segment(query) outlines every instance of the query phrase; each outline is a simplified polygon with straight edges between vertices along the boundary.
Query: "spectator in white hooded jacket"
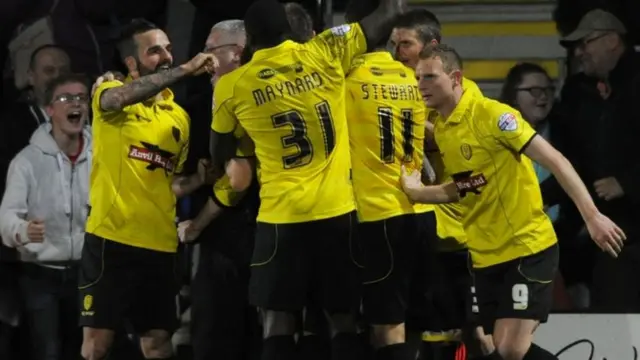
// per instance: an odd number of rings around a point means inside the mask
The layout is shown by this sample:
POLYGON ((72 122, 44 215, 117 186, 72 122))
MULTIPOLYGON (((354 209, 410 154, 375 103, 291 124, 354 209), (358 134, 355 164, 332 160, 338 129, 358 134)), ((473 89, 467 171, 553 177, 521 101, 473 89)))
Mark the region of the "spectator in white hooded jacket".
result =
POLYGON ((52 360, 77 358, 81 344, 81 332, 77 325, 77 263, 81 256, 87 213, 88 185, 91 162, 91 133, 86 127, 89 114, 89 94, 85 79, 77 75, 64 75, 50 82, 46 92, 47 112, 52 122, 40 126, 31 137, 30 144, 15 156, 9 167, 5 192, 0 207, 0 233, 5 245, 18 249, 23 263, 19 281, 25 309, 25 318, 31 341, 32 360, 52 360))

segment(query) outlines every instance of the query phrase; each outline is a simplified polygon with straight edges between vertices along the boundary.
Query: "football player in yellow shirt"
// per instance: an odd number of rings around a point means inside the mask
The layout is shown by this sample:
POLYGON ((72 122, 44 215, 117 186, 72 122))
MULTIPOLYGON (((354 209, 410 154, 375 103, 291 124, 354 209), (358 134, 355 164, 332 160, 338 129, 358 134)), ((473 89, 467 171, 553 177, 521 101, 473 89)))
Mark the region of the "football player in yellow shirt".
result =
POLYGON ((532 159, 551 171, 573 201, 580 212, 591 236, 601 249, 615 256, 621 251, 625 235, 619 227, 598 211, 582 181, 566 158, 535 132, 516 110, 504 104, 462 90, 462 62, 456 51, 445 44, 423 49, 417 68, 420 90, 425 103, 439 113, 435 121, 435 138, 444 160, 445 167, 452 175, 453 181, 442 185, 423 186, 419 174, 405 172, 401 179, 405 191, 414 201, 422 203, 442 203, 458 201, 463 204, 463 226, 468 237, 468 246, 471 253, 479 318, 486 332, 492 334, 495 351, 486 358, 512 360, 533 359, 557 359, 554 355, 532 343, 534 330, 547 319, 552 301, 552 281, 558 266, 557 240, 551 222, 544 212, 540 191, 532 163, 532 159))
MULTIPOLYGON (((429 316, 425 318, 423 326, 426 330, 423 335, 424 342, 421 351, 424 357, 434 357, 434 351, 452 360, 460 350, 461 330, 466 330, 467 335, 472 335, 469 326, 473 326, 471 311, 471 275, 468 270, 468 251, 466 247, 467 238, 461 223, 462 209, 460 203, 435 204, 437 232, 440 239, 437 246, 438 251, 431 264, 433 284, 431 284, 428 308, 429 316)), ((419 55, 425 46, 438 44, 441 40, 441 24, 433 12, 423 9, 413 9, 400 15, 394 24, 391 42, 396 51, 396 58, 414 71, 419 61, 419 55)), ((437 112, 427 107, 427 128, 425 150, 426 155, 435 172, 436 184, 450 180, 450 175, 444 167, 442 159, 433 139, 433 121, 437 112)), ((476 93, 482 96, 480 90, 472 80, 463 79, 463 91, 476 93)), ((467 341, 467 345, 473 345, 468 349, 473 352, 479 352, 475 343, 471 344, 467 341)), ((463 336, 468 340, 470 336, 463 336)))
MULTIPOLYGON (((425 110, 413 71, 394 59, 386 48, 388 39, 380 39, 373 49, 355 59, 348 73, 346 97, 353 184, 359 223, 359 235, 363 252, 363 305, 364 319, 371 327, 375 358, 390 359, 415 359, 417 349, 410 349, 406 332, 413 330, 419 338, 422 329, 416 320, 423 315, 429 275, 428 271, 433 247, 437 240, 436 221, 432 205, 414 205, 403 191, 398 180, 403 164, 422 168, 424 154, 425 110)), ((372 3, 356 5, 352 3, 345 13, 347 22, 357 22, 376 8, 372 3)))
POLYGON ((345 75, 355 58, 387 35, 379 25, 392 19, 404 4, 399 0, 382 0, 376 11, 358 23, 339 26, 326 31, 303 44, 288 40, 291 30, 283 5, 275 0, 257 0, 248 10, 244 18, 251 61, 221 78, 216 87, 214 97, 216 106, 212 123, 212 159, 215 166, 222 167, 235 153, 235 129, 240 125, 253 141, 260 170, 260 205, 250 287, 250 301, 263 310, 264 340, 262 359, 290 359, 295 356, 294 332, 296 328, 293 314, 305 306, 309 297, 323 307, 333 321, 333 359, 358 359, 360 350, 353 313, 359 306, 359 267, 353 262, 351 249, 355 240, 355 205, 350 177, 350 159, 345 108, 345 75))
POLYGON ((176 197, 192 191, 204 183, 202 176, 179 176, 187 154, 190 123, 187 113, 173 101, 173 93, 167 87, 182 79, 210 71, 217 61, 213 55, 199 54, 188 63, 172 68, 171 44, 166 34, 152 24, 143 20, 135 20, 122 31, 122 38, 118 45, 122 57, 129 70, 129 76, 125 83, 116 80, 104 82, 97 87, 92 101, 93 121, 93 161, 90 183, 89 211, 79 279, 81 299, 80 320, 84 336, 81 354, 86 359, 103 359, 108 355, 115 329, 121 328, 125 318, 131 322, 140 339, 142 351, 147 358, 168 359, 172 357, 171 334, 177 324, 175 297, 178 291, 175 274, 175 255, 178 244, 175 221, 176 211, 176 197))

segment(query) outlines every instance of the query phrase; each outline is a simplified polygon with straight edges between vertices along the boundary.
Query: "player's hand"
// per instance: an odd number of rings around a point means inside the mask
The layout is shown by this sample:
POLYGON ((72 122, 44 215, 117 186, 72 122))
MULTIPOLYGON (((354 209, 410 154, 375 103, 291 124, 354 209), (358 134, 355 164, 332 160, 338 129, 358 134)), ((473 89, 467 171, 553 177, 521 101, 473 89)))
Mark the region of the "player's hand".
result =
POLYGON ((103 83, 107 81, 111 81, 116 80, 124 81, 125 77, 122 73, 118 72, 112 72, 110 71, 97 78, 93 85, 91 91, 91 95, 93 96, 94 95, 97 88, 103 83))
POLYGON ((401 184, 404 191, 412 201, 416 201, 417 197, 417 193, 419 189, 423 187, 421 180, 421 175, 419 171, 415 170, 409 172, 403 164, 401 171, 401 184))
POLYGON ((212 184, 216 179, 218 174, 215 171, 215 170, 211 164, 210 160, 206 159, 200 159, 198 162, 197 173, 201 184, 212 184))
POLYGON ((602 199, 609 201, 624 196, 624 191, 620 184, 615 177, 608 177, 594 182, 594 187, 597 195, 602 199))
POLYGON ((21 239, 19 235, 20 234, 16 234, 17 241, 22 244, 27 243, 41 243, 44 241, 45 231, 45 226, 42 220, 35 219, 28 222, 27 229, 27 235, 28 239, 21 239))
POLYGON ((602 251, 607 252, 613 257, 617 257, 622 250, 626 236, 622 230, 612 221, 604 215, 598 212, 596 215, 586 221, 587 229, 591 237, 602 250, 602 251))
POLYGON ((199 53, 189 61, 181 66, 187 73, 193 76, 197 76, 209 72, 207 73, 214 74, 219 65, 218 59, 212 54, 208 53, 199 53))
POLYGON ((200 234, 202 230, 196 227, 192 220, 186 220, 178 224, 178 234, 179 238, 182 243, 189 243, 194 241, 200 234))

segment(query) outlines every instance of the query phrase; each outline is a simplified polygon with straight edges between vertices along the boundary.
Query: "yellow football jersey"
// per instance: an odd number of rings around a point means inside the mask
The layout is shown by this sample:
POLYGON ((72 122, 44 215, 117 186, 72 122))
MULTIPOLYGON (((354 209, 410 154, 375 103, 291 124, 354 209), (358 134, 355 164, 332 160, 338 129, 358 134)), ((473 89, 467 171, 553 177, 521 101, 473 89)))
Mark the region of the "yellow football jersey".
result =
MULTIPOLYGON (((444 240, 440 245, 440 249, 444 251, 451 250, 457 250, 466 246, 467 238, 462 225, 462 220, 463 208, 461 203, 435 204, 435 213, 437 221, 437 232, 439 237, 444 240)), ((438 183, 444 183, 452 181, 451 175, 444 166, 443 160, 437 147, 430 147, 427 145, 425 151, 430 162, 434 169, 438 183)), ((474 81, 464 78, 463 77, 462 86, 465 92, 472 96, 483 96, 482 92, 474 81)), ((427 109, 427 120, 433 123, 437 115, 436 110, 427 109)))
POLYGON ((352 176, 359 220, 364 222, 381 220, 400 215, 433 210, 432 205, 413 205, 402 190, 399 180, 402 164, 416 168, 421 168, 423 160, 425 110, 415 77, 402 63, 395 61, 389 52, 375 52, 362 55, 356 58, 347 78, 347 116, 351 149, 352 176))
POLYGON ((435 138, 444 162, 445 169, 450 174, 460 193, 463 210, 463 226, 468 239, 467 244, 472 256, 474 267, 485 267, 537 253, 548 248, 557 242, 551 222, 545 213, 537 179, 531 160, 520 154, 536 133, 517 111, 506 105, 490 99, 465 92, 453 113, 446 120, 438 116, 435 121, 435 138))
POLYGON ((174 173, 179 173, 187 156, 190 120, 186 112, 173 101, 173 94, 168 88, 161 93, 163 99, 129 105, 121 111, 108 112, 101 109, 99 104, 101 95, 105 90, 124 85, 119 81, 107 81, 98 87, 92 100, 93 120, 93 148, 92 169, 90 177, 90 200, 91 209, 86 226, 86 231, 106 239, 137 247, 166 252, 175 252, 178 244, 176 221, 176 197, 171 188, 174 173))
POLYGON ((328 29, 305 44, 286 41, 275 47, 256 51, 249 63, 222 77, 217 84, 214 93, 213 131, 224 134, 232 133, 239 124, 253 141, 260 169, 261 199, 258 221, 275 224, 305 222, 338 216, 354 210, 355 204, 350 177, 350 158, 345 103, 345 74, 355 57, 367 50, 366 37, 357 23, 328 29))

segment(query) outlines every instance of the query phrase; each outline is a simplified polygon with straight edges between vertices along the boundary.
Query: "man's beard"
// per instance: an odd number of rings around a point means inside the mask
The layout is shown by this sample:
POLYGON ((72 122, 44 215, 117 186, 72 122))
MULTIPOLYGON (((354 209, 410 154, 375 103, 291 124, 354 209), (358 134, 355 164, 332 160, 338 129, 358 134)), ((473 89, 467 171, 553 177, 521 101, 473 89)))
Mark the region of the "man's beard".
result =
POLYGON ((170 70, 172 67, 172 63, 168 62, 163 63, 158 65, 155 69, 149 69, 145 67, 142 63, 138 62, 138 67, 140 75, 141 76, 151 75, 154 74, 159 73, 170 70))

